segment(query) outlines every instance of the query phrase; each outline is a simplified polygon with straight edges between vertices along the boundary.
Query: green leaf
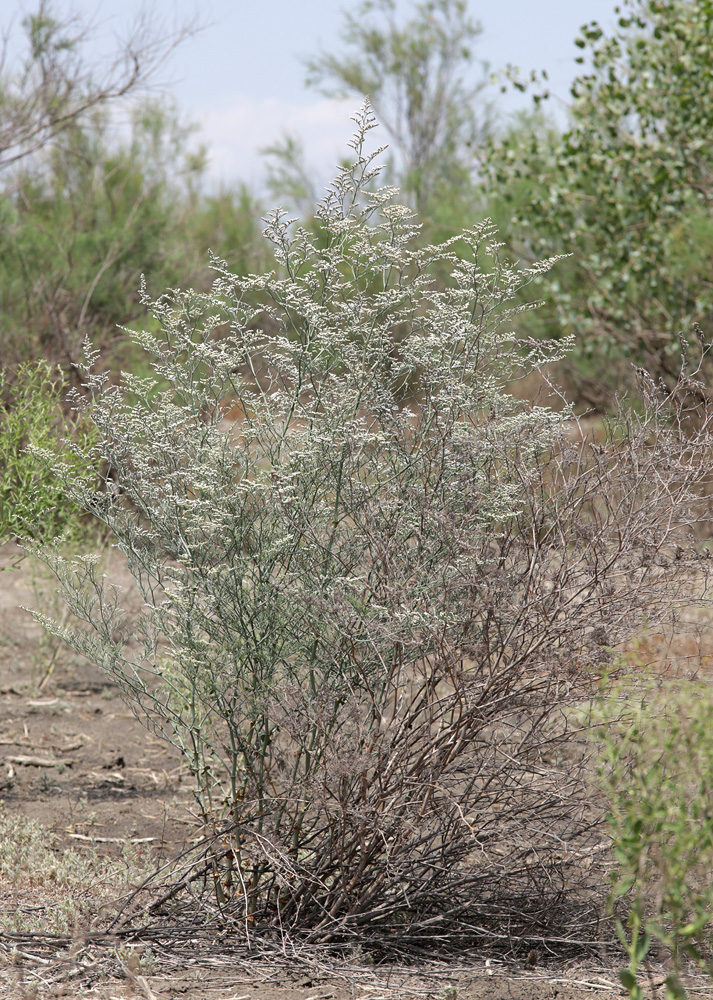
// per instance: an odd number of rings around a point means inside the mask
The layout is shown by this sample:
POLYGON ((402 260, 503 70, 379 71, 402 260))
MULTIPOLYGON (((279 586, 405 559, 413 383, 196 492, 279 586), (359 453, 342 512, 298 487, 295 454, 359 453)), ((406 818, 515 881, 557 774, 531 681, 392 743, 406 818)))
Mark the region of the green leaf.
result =
MULTIPOLYGON (((629 892, 637 880, 636 874, 630 874, 621 878, 612 890, 612 896, 614 899, 619 898, 629 892)), ((621 857, 617 854, 618 859, 623 864, 628 863, 629 857, 625 852, 621 852, 621 857)))
POLYGON ((643 992, 641 988, 638 984, 634 975, 629 969, 623 969, 618 973, 619 979, 624 987, 628 990, 629 994, 630 1000, 643 1000, 643 992))
POLYGON ((635 962, 639 964, 644 960, 649 951, 651 943, 651 937, 650 933, 646 932, 633 943, 632 956, 635 962))
POLYGON ((624 987, 629 990, 633 989, 636 985, 636 978, 630 970, 626 969, 621 969, 618 974, 618 978, 624 987))
POLYGON ((680 982, 678 978, 675 974, 671 974, 665 978, 665 994, 666 1000, 686 1000, 687 994, 680 982))
POLYGON ((629 949, 629 941, 620 918, 615 918, 614 923, 615 929, 620 942, 627 952, 629 949))

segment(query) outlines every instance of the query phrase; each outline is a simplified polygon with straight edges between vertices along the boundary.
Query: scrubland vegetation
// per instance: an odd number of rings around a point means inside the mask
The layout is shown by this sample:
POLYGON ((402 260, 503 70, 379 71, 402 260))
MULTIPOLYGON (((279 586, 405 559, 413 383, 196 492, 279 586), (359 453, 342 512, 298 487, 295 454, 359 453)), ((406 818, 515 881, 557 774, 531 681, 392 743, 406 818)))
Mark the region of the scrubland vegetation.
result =
MULTIPOLYGON (((548 117, 545 82, 533 78, 534 111, 499 125, 473 48, 480 32, 460 0, 416 4, 407 23, 385 1, 357 5, 344 20, 343 51, 316 54, 306 68, 314 86, 355 97, 355 130, 341 171, 317 203, 299 143, 291 139, 266 154, 269 195, 301 215, 299 221, 245 188, 208 194, 203 156, 168 100, 135 103, 130 136, 118 139, 108 110, 139 81, 119 75, 101 87, 82 74, 81 45, 43 4, 27 21, 29 62, 0 75, 0 208, 6 252, 0 258, 0 542, 19 538, 55 573, 68 614, 34 613, 47 630, 99 667, 149 729, 177 749, 192 778, 201 840, 180 867, 143 879, 140 908, 127 904, 106 926, 167 935, 195 925, 229 931, 249 949, 271 941, 368 954, 373 961, 466 953, 552 956, 627 953, 620 980, 632 998, 643 996, 639 970, 669 955, 666 996, 685 997, 681 976, 691 966, 713 973, 711 759, 706 681, 713 427, 709 300, 713 2, 629 0, 612 35, 590 23, 576 40, 584 61, 564 130, 548 117), (142 596, 138 611, 103 575, 99 547, 117 546, 142 596), (699 641, 672 681, 675 653, 657 657, 654 671, 635 653, 649 637, 683 649, 689 626, 699 641)), ((147 72, 157 52, 177 39, 146 40, 147 72)))

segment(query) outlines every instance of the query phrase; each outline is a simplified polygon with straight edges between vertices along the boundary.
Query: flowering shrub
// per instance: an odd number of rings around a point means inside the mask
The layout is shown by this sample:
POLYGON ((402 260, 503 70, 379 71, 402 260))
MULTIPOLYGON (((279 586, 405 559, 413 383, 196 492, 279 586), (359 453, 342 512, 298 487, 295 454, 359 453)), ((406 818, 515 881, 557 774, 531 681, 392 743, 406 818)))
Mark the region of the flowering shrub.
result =
POLYGON ((352 165, 342 169, 317 209, 319 232, 310 234, 277 211, 266 223, 278 270, 236 278, 220 260, 210 294, 170 291, 149 305, 162 333, 134 335, 152 358, 157 380, 124 375, 122 387, 94 372, 89 350, 84 376, 98 441, 85 460, 107 467, 106 489, 91 491, 56 464, 67 491, 111 530, 142 592, 145 607, 132 618, 122 610, 121 595, 99 576, 96 556, 67 561, 45 548, 79 626, 44 623, 112 676, 139 717, 179 748, 190 767, 209 845, 197 872, 211 879, 213 911, 248 934, 278 928, 312 942, 373 944, 385 952, 434 943, 456 947, 479 941, 528 948, 529 942, 595 935, 599 890, 580 865, 599 817, 585 794, 583 755, 567 706, 583 698, 612 647, 639 625, 669 612, 690 569, 680 528, 701 512, 695 485, 703 478, 711 439, 707 415, 682 439, 683 412, 652 390, 646 411, 622 414, 599 444, 582 436, 571 412, 517 400, 508 389, 514 380, 559 357, 562 345, 516 343, 510 330, 515 292, 550 264, 519 271, 500 261, 494 228, 487 222, 437 247, 413 248, 414 222, 391 188, 378 188, 374 153, 364 151, 374 118, 367 104, 356 119, 352 165), (431 275, 445 271, 451 279, 440 287, 431 275))

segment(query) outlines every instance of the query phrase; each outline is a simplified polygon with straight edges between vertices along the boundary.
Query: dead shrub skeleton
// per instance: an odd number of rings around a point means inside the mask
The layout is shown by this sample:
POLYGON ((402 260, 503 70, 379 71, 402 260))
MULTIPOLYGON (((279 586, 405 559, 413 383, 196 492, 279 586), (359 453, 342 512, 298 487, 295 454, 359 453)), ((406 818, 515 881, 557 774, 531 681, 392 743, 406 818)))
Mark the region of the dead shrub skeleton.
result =
POLYGON ((596 687, 614 649, 643 624, 661 621, 705 590, 706 567, 687 531, 706 514, 699 487, 711 470, 711 413, 693 373, 683 373, 673 393, 650 387, 642 409, 622 408, 598 444, 578 432, 573 412, 516 400, 506 389, 512 380, 561 357, 567 344, 517 342, 515 291, 551 266, 513 269, 502 258, 489 222, 437 247, 414 248, 412 219, 390 188, 378 188, 374 153, 364 152, 373 117, 367 104, 356 118, 353 165, 342 170, 318 208, 316 236, 276 212, 266 224, 278 270, 242 279, 219 260, 211 293, 169 292, 149 305, 159 332, 136 334, 164 384, 126 374, 120 387, 94 371, 90 349, 83 375, 87 396, 74 395, 100 433, 86 462, 107 468, 105 487, 93 492, 57 467, 74 499, 110 528, 143 594, 146 608, 131 621, 91 556, 67 561, 50 548, 40 554, 55 570, 77 627, 43 623, 107 671, 144 723, 180 749, 191 769, 208 844, 187 876, 163 893, 151 912, 160 925, 202 908, 205 917, 250 938, 275 933, 313 944, 359 945, 392 954, 476 946, 527 951, 535 942, 557 949, 597 942, 603 894, 601 813, 587 783, 587 751, 577 710, 596 687), (435 264, 452 272, 445 289, 430 277, 435 264), (225 399, 241 419, 227 425, 225 399))

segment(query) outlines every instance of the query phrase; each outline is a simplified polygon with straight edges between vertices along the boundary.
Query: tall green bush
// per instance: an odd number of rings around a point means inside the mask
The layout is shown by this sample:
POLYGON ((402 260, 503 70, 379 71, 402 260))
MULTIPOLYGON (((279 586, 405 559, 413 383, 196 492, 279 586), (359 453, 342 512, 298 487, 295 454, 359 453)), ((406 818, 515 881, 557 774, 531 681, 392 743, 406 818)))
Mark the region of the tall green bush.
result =
POLYGON ((513 379, 560 356, 562 345, 518 344, 511 333, 516 291, 549 268, 546 262, 520 272, 501 261, 493 227, 486 222, 439 246, 419 247, 412 217, 391 188, 377 187, 378 167, 364 144, 375 122, 367 104, 357 117, 353 164, 342 169, 318 207, 316 237, 275 212, 266 228, 280 271, 240 278, 216 259, 217 280, 209 294, 171 291, 149 305, 159 332, 133 335, 152 360, 155 377, 124 376, 119 386, 94 369, 90 350, 83 373, 86 395, 74 394, 98 430, 96 450, 107 470, 105 490, 91 490, 54 465, 72 497, 111 529, 144 598, 144 608, 129 617, 91 555, 67 561, 49 546, 39 553, 56 573, 77 627, 39 620, 110 674, 139 718, 178 747, 192 771, 200 816, 212 839, 199 874, 210 872, 219 917, 245 934, 280 931, 312 942, 355 943, 393 953, 412 947, 505 943, 512 949, 597 932, 600 887, 578 863, 597 829, 585 795, 584 756, 565 706, 584 697, 608 651, 646 617, 653 622, 687 594, 686 578, 694 572, 681 530, 702 511, 695 487, 710 466, 710 429, 705 412, 683 442, 681 427, 696 379, 687 375, 678 408, 654 393, 643 413, 623 412, 602 445, 586 440, 569 412, 516 400, 507 389, 513 379), (447 269, 445 289, 433 278, 447 269))
POLYGON ((8 365, 44 358, 61 365, 68 376, 74 375, 73 365, 80 357, 85 336, 106 347, 117 344, 117 315, 128 323, 142 314, 137 291, 142 272, 151 286, 159 288, 174 284, 179 269, 194 277, 195 255, 185 232, 192 185, 200 175, 200 161, 186 152, 187 132, 171 109, 159 102, 134 107, 131 137, 116 140, 105 115, 96 113, 81 124, 65 129, 60 140, 5 178, 0 190, 0 213, 5 251, 0 258, 0 352, 8 365))
POLYGON ((525 261, 546 253, 573 252, 572 264, 549 293, 557 303, 560 328, 577 335, 579 354, 598 380, 626 379, 629 368, 621 359, 632 359, 673 384, 678 374, 680 330, 690 331, 692 322, 706 323, 712 303, 710 281, 712 184, 710 135, 713 128, 713 82, 710 71, 713 48, 713 3, 709 0, 623 0, 615 28, 609 32, 596 22, 583 25, 575 42, 583 68, 572 84, 569 120, 561 135, 533 127, 517 128, 496 136, 483 168, 495 197, 512 196, 511 220, 505 235, 525 261), (524 184, 528 197, 519 196, 524 184))

